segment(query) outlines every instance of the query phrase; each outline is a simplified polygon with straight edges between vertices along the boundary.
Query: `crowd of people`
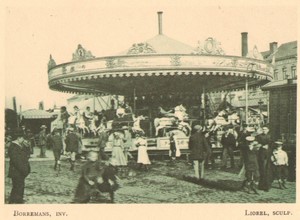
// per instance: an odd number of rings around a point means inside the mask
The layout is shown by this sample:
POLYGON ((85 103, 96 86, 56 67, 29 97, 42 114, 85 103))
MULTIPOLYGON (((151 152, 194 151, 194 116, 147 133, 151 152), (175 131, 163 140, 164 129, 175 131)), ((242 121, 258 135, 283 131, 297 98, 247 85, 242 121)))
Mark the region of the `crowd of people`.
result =
MULTIPOLYGON (((279 188, 282 189, 286 188, 286 182, 288 175, 288 157, 286 152, 282 149, 283 145, 282 140, 273 141, 270 136, 268 126, 263 126, 261 130, 256 130, 252 127, 245 126, 237 137, 235 134, 233 127, 229 125, 224 128, 224 133, 221 138, 221 143, 223 147, 222 152, 220 169, 224 170, 232 168, 240 168, 241 170, 239 174, 240 177, 244 177, 243 187, 249 192, 258 193, 257 189, 268 191, 271 187, 272 181, 277 180, 279 188), (239 166, 237 167, 235 163, 234 152, 238 148, 240 152, 240 157, 239 166), (227 166, 229 158, 230 166, 227 166)), ((211 159, 211 165, 214 166, 214 159, 211 158, 212 154, 212 150, 208 133, 203 131, 203 127, 197 124, 194 128, 195 132, 191 136, 189 141, 190 157, 193 162, 195 177, 200 180, 204 178, 204 173, 205 165, 211 159)))
MULTIPOLYGON (((280 189, 286 188, 288 157, 286 152, 282 149, 283 143, 279 141, 273 141, 270 136, 269 129, 266 125, 255 127, 245 125, 241 126, 234 123, 226 123, 221 126, 217 123, 207 123, 203 126, 198 124, 194 125, 188 140, 189 157, 192 162, 195 178, 201 180, 205 178, 205 168, 216 168, 216 159, 213 150, 213 145, 221 144, 222 148, 221 164, 218 168, 222 170, 237 168, 241 169, 239 176, 244 178, 243 187, 249 192, 258 193, 258 189, 268 192, 274 179, 278 181, 280 189), (241 152, 238 167, 234 155, 237 149, 241 152), (221 131, 221 138, 216 135, 217 131, 221 131)), ((139 170, 148 171, 151 164, 147 150, 147 139, 143 130, 136 129, 133 139, 132 130, 126 125, 109 130, 106 123, 106 117, 102 117, 100 124, 96 129, 98 141, 97 145, 99 152, 90 151, 86 157, 87 161, 82 168, 82 172, 74 198, 74 203, 85 203, 89 201, 93 192, 109 192, 113 202, 113 193, 118 187, 118 175, 128 175, 128 164, 135 159, 131 153, 133 149, 137 151, 136 163, 139 170), (105 150, 109 141, 111 145, 111 156, 107 155, 105 150)), ((50 145, 54 155, 54 170, 59 172, 61 168, 61 155, 66 155, 69 159, 71 172, 75 170, 76 158, 82 154, 82 141, 83 135, 81 121, 82 117, 88 120, 93 118, 89 108, 82 114, 77 106, 74 106, 75 116, 74 122, 70 124, 70 116, 65 107, 61 107, 61 113, 59 117, 61 125, 54 128, 50 135, 46 135, 46 126, 41 126, 38 138, 40 149, 40 157, 45 157, 46 147, 50 145)), ((15 140, 7 140, 8 156, 10 160, 9 176, 12 180, 12 189, 10 197, 10 203, 23 203, 25 178, 30 172, 29 158, 33 151, 34 138, 27 129, 23 128, 15 133, 15 140)), ((169 139, 170 147, 170 164, 176 164, 176 158, 180 157, 181 153, 177 143, 177 133, 171 130, 166 134, 169 139)), ((118 117, 125 113, 123 112, 116 112, 118 117)))

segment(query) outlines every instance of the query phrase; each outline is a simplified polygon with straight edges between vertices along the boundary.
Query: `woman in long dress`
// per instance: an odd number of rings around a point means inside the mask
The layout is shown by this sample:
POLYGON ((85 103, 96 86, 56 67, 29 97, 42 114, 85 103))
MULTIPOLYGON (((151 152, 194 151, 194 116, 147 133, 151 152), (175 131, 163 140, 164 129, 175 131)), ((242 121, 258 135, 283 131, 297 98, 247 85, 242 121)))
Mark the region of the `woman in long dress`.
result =
POLYGON ((138 134, 137 140, 136 138, 135 144, 138 148, 138 154, 137 163, 139 164, 139 168, 147 171, 150 168, 148 167, 151 163, 147 152, 147 141, 143 136, 139 135, 138 134))
POLYGON ((121 136, 122 134, 118 132, 115 132, 113 135, 113 139, 112 156, 112 162, 114 166, 127 166, 127 161, 124 154, 124 142, 122 137, 121 136))

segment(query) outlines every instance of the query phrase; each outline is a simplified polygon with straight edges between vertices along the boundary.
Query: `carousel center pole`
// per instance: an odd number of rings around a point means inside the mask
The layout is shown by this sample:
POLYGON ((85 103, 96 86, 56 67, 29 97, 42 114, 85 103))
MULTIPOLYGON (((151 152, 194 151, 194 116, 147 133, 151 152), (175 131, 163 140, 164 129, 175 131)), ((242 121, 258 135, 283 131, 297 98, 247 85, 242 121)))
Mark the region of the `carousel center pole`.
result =
POLYGON ((206 98, 205 100, 206 92, 205 94, 206 90, 205 92, 205 87, 203 84, 203 125, 205 125, 206 117, 206 98))
POLYGON ((248 78, 246 78, 245 87, 245 117, 246 123, 248 126, 248 78))
POLYGON ((133 95, 133 111, 135 115, 136 113, 136 89, 134 86, 133 95))

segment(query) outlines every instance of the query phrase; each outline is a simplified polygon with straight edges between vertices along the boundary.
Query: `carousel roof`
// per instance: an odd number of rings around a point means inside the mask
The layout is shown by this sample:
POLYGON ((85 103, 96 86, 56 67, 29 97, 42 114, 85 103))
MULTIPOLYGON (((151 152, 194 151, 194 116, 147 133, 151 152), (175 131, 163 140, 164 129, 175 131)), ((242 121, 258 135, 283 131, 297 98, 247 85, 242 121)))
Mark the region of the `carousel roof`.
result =
POLYGON ((141 95, 178 94, 200 94, 203 90, 210 91, 231 90, 244 88, 246 79, 248 79, 249 86, 257 86, 265 84, 272 79, 272 66, 267 62, 251 57, 227 56, 221 47, 221 44, 211 37, 194 47, 187 45, 164 35, 160 32, 157 36, 144 42, 134 44, 127 50, 115 56, 103 57, 95 58, 91 52, 79 45, 73 56, 72 62, 57 65, 51 55, 48 65, 49 86, 52 90, 56 90, 64 92, 88 94, 86 93, 107 94, 132 95, 134 93, 141 95))
POLYGON ((192 53, 194 49, 193 47, 162 34, 158 34, 158 35, 146 41, 139 44, 133 44, 132 47, 125 51, 124 51, 118 55, 140 54, 144 54, 142 53, 138 53, 139 51, 135 52, 137 53, 132 53, 133 49, 139 45, 149 45, 147 46, 153 50, 148 53, 157 54, 190 54, 192 53))

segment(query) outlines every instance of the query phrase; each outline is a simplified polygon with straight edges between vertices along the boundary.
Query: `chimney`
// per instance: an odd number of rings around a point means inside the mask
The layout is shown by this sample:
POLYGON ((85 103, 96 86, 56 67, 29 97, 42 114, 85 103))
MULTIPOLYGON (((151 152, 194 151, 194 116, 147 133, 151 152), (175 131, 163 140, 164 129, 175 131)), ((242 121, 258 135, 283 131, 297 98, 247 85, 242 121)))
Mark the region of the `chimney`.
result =
POLYGON ((158 17, 158 23, 159 31, 159 35, 160 35, 164 34, 162 32, 162 13, 164 12, 160 11, 158 13, 157 11, 158 17))
POLYGON ((41 101, 39 103, 39 108, 37 109, 41 110, 44 110, 44 103, 45 102, 41 101))
POLYGON ((269 44, 270 48, 270 53, 273 54, 277 49, 278 43, 276 42, 272 42, 269 44))
POLYGON ((13 109, 16 113, 17 111, 17 106, 16 101, 16 97, 14 95, 13 100, 13 109))
POLYGON ((243 32, 241 33, 242 37, 242 56, 245 57, 247 56, 248 50, 248 34, 247 32, 243 32))

